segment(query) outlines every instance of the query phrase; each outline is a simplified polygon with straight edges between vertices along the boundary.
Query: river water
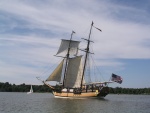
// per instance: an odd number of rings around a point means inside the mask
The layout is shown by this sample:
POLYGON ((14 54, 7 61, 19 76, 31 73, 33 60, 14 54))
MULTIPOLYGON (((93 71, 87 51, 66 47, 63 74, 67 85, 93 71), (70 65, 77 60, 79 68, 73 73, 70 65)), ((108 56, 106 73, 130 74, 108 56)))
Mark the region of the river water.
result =
POLYGON ((16 93, 0 92, 0 113, 150 113, 150 95, 114 95, 110 94, 108 95, 103 99, 94 99, 90 98, 86 99, 70 99, 56 98, 55 99, 51 93, 35 93, 28 95, 25 93, 16 93))

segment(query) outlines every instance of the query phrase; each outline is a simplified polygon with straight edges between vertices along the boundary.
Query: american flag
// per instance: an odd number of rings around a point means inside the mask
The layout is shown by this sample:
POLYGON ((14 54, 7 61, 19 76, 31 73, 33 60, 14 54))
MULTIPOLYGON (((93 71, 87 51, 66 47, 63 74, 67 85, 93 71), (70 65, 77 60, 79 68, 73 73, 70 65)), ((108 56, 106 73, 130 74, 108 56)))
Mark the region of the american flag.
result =
POLYGON ((111 81, 113 81, 121 84, 123 80, 124 79, 120 78, 122 77, 115 74, 112 73, 111 81))

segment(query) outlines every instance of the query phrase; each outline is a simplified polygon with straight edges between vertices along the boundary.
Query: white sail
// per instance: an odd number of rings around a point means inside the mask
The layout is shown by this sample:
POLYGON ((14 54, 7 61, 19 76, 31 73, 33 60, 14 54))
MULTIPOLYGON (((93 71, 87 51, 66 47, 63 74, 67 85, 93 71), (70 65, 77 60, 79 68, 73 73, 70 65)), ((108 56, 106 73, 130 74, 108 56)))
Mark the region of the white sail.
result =
POLYGON ((66 55, 69 47, 69 42, 70 44, 70 49, 69 54, 72 55, 76 55, 78 51, 78 47, 80 42, 79 41, 75 41, 71 40, 72 41, 68 40, 62 39, 61 44, 58 51, 56 55, 63 53, 65 55, 66 55))
POLYGON ((30 92, 33 93, 33 89, 31 84, 31 87, 30 92))
POLYGON ((46 80, 47 81, 55 81, 60 82, 62 73, 63 64, 64 60, 61 61, 61 62, 56 68, 53 72, 46 80))
MULTIPOLYGON (((76 87, 80 87, 81 83, 82 76, 83 72, 83 68, 82 59, 81 59, 79 68, 77 78, 73 87, 75 88, 76 87)), ((83 79, 82 84, 85 84, 85 80, 83 76, 83 79)))
POLYGON ((33 91, 32 84, 29 92, 26 93, 29 94, 33 93, 33 91))
POLYGON ((70 87, 75 88, 76 87, 80 87, 82 75, 82 71, 84 71, 80 69, 82 68, 81 65, 81 60, 82 56, 78 56, 74 58, 69 58, 68 69, 67 70, 67 74, 65 79, 65 83, 64 86, 66 87, 70 87))

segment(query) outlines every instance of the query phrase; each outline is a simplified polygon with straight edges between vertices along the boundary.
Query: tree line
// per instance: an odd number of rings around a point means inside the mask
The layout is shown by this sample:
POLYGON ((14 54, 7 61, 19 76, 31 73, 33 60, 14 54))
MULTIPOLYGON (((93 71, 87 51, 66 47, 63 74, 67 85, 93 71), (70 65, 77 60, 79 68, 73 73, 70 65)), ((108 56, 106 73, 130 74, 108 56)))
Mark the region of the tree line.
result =
POLYGON ((120 88, 122 87, 111 88, 110 86, 109 91, 111 94, 145 94, 150 95, 150 88, 120 88))
MULTIPOLYGON (((8 83, 10 82, 2 83, 0 81, 0 92, 29 92, 30 91, 31 85, 26 85, 25 83, 18 85, 8 83)), ((36 92, 51 92, 51 90, 48 86, 44 85, 32 85, 33 91, 36 92)))
MULTIPOLYGON (((117 87, 115 88, 109 87, 109 90, 110 94, 149 94, 150 96, 150 88, 125 88, 117 87)), ((4 83, 0 82, 0 92, 27 92, 29 91, 31 86, 30 85, 26 85, 25 83, 19 85, 11 84, 8 82, 4 83)), ((50 92, 52 91, 48 86, 44 85, 32 85, 34 92, 50 92)))

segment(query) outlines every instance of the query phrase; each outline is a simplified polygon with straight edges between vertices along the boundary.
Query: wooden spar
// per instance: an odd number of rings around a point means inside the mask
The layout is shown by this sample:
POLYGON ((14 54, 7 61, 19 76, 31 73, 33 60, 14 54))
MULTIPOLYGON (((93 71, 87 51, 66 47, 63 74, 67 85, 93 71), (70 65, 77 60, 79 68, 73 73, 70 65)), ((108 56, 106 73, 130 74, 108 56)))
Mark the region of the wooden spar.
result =
POLYGON ((75 33, 73 30, 71 36, 69 43, 69 45, 66 58, 65 70, 64 74, 63 83, 63 88, 64 86, 64 85, 66 77, 68 64, 69 57, 70 47, 71 42, 73 33, 75 33))
POLYGON ((55 88, 48 84, 44 81, 42 80, 38 77, 36 77, 36 78, 46 85, 52 89, 56 89, 55 88))
POLYGON ((84 64, 83 72, 81 82, 81 86, 80 84, 81 88, 82 88, 83 83, 82 85, 83 79, 83 77, 85 72, 87 59, 89 52, 90 39, 92 29, 93 23, 94 25, 93 20, 91 25, 88 41, 87 39, 88 42, 86 50, 86 52, 84 64))
POLYGON ((43 83, 52 89, 56 89, 55 88, 43 81, 43 83))

